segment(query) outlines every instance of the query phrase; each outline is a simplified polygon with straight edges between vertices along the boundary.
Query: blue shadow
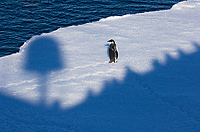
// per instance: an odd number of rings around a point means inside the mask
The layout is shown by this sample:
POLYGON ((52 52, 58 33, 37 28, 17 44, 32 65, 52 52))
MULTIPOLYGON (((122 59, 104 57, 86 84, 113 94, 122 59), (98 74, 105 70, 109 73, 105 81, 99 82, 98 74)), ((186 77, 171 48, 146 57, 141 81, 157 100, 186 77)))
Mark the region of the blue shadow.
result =
POLYGON ((109 49, 110 45, 108 44, 103 45, 107 47, 107 54, 109 59, 110 59, 109 56, 109 49))

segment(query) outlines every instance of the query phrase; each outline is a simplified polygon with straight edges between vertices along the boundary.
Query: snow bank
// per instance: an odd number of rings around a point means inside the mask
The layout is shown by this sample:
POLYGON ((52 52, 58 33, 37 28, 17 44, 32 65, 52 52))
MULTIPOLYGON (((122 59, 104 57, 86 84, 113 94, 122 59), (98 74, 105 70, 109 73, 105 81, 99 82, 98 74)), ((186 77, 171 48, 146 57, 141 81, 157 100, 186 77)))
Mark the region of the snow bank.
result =
POLYGON ((153 63, 155 59, 161 64, 166 65, 166 55, 170 56, 175 59, 179 59, 179 50, 189 55, 197 50, 193 43, 196 42, 199 46, 200 40, 200 0, 189 0, 174 5, 171 10, 151 12, 145 13, 113 17, 109 17, 100 21, 77 26, 73 26, 62 28, 50 33, 48 33, 33 37, 22 45, 19 53, 0 58, 0 92, 7 96, 15 97, 15 98, 35 105, 42 104, 50 108, 54 103, 58 101, 62 108, 65 109, 73 107, 82 103, 87 97, 89 92, 91 92, 95 95, 100 95, 103 90, 104 81, 108 81, 114 79, 123 80, 126 72, 126 67, 128 67, 137 74, 142 75, 146 74, 154 70, 153 63), (119 58, 117 64, 109 64, 109 59, 107 53, 107 40, 112 39, 116 41, 119 51, 119 58))

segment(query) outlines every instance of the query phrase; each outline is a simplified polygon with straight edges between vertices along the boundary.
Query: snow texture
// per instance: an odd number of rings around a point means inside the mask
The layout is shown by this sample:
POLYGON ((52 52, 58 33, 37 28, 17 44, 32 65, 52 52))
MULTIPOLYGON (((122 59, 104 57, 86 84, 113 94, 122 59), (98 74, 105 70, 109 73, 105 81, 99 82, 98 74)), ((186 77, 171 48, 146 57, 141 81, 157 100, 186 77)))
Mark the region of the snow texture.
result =
POLYGON ((102 19, 100 21, 77 26, 73 26, 62 28, 50 33, 34 36, 23 45, 18 53, 0 58, 0 130, 5 132, 14 131, 18 132, 27 131, 142 131, 174 131, 195 132, 200 131, 200 60, 200 0, 188 0, 175 5, 169 10, 121 16, 115 16, 102 19), (109 58, 107 53, 108 45, 107 40, 114 39, 119 50, 119 57, 117 63, 109 63, 109 58))

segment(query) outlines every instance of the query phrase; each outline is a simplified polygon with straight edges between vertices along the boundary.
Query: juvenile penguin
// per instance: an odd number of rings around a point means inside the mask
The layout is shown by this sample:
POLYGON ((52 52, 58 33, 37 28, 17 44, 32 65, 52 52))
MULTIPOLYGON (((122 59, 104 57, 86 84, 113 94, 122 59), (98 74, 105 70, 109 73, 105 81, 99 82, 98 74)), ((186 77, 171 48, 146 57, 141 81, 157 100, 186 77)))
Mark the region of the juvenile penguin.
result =
POLYGON ((118 51, 115 41, 112 39, 106 42, 111 42, 110 46, 109 47, 109 55, 110 59, 109 63, 113 63, 112 62, 116 63, 117 61, 116 60, 118 57, 118 51))

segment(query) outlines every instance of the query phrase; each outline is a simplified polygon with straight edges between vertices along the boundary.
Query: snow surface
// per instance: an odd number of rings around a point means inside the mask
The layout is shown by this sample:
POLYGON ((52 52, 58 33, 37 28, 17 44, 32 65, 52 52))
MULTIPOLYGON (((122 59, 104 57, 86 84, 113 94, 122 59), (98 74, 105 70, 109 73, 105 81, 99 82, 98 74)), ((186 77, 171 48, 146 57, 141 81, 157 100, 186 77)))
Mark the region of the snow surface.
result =
POLYGON ((38 36, 34 36, 22 46, 19 53, 0 58, 0 131, 90 131, 178 131, 200 131, 200 66, 200 0, 188 0, 175 5, 169 10, 121 16, 114 16, 95 22, 77 26, 73 26, 62 28, 50 33, 46 33, 38 36), (119 51, 119 58, 117 63, 110 64, 107 52, 108 46, 107 40, 112 39, 116 41, 119 51))

